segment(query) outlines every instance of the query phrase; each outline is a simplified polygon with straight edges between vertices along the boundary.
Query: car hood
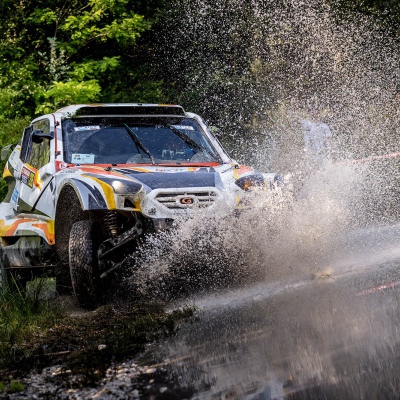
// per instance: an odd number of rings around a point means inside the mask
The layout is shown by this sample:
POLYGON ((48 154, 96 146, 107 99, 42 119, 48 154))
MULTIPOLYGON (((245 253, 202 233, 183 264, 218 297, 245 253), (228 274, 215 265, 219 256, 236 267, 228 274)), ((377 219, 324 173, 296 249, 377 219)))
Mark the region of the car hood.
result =
POLYGON ((184 167, 174 168, 170 167, 162 168, 158 167, 140 168, 132 167, 107 169, 91 166, 79 166, 79 175, 98 179, 109 184, 113 181, 120 180, 125 183, 134 182, 143 186, 147 192, 157 189, 188 188, 192 188, 215 187, 221 189, 223 188, 223 181, 221 178, 221 174, 227 175, 225 173, 232 169, 231 165, 225 165, 218 167, 202 167, 198 168, 190 167, 184 167))
POLYGON ((134 180, 143 184, 147 190, 151 190, 164 188, 205 187, 215 187, 222 186, 220 175, 212 168, 202 168, 194 171, 180 171, 180 172, 165 170, 167 171, 154 171, 144 172, 132 170, 130 169, 118 170, 118 172, 134 180))

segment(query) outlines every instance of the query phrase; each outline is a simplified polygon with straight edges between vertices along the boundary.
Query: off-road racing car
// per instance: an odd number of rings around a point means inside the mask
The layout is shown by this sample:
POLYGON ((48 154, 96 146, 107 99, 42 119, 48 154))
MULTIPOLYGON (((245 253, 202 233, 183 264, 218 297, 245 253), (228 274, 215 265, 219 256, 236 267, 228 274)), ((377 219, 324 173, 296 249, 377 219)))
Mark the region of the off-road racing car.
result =
POLYGON ((6 163, 3 176, 8 185, 8 192, 0 207, 1 274, 3 286, 15 280, 22 286, 45 269, 55 275, 57 291, 65 294, 73 290, 81 306, 92 307, 96 304, 100 282, 121 265, 126 255, 135 252, 142 236, 168 228, 178 216, 191 214, 199 208, 208 208, 211 212, 217 202, 224 202, 234 208, 240 203, 244 193, 253 186, 271 187, 279 178, 274 174, 262 174, 249 167, 240 165, 229 157, 201 118, 177 105, 133 104, 85 104, 65 107, 51 114, 37 118, 24 130, 22 138, 18 144, 4 148, 2 152, 3 159, 13 150, 6 163))

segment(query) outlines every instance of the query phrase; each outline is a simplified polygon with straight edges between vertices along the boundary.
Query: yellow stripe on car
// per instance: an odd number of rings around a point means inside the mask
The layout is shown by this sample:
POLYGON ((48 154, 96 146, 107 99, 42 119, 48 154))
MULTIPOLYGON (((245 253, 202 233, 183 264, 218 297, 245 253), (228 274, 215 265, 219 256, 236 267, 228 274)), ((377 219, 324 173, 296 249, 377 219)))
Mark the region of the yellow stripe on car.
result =
POLYGON ((102 187, 105 197, 105 199, 107 203, 108 209, 116 209, 116 204, 115 200, 114 191, 112 187, 106 183, 97 178, 89 176, 86 176, 82 175, 85 177, 91 179, 95 181, 102 187))
POLYGON ((7 165, 7 163, 4 168, 3 175, 3 177, 2 175, 3 179, 7 178, 8 177, 13 177, 13 176, 10 171, 7 165))

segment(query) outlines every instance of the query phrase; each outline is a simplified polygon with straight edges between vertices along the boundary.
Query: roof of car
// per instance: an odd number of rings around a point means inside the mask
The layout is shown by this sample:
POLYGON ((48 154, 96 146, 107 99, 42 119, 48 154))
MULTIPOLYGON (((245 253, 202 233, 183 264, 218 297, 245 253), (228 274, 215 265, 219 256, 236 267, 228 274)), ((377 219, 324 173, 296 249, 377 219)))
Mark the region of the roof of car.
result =
POLYGON ((176 116, 178 115, 185 116, 184 108, 178 105, 162 104, 125 103, 102 103, 100 104, 87 104, 71 105, 57 110, 57 113, 61 113, 65 117, 101 116, 134 115, 166 115, 170 116, 172 115, 176 116))

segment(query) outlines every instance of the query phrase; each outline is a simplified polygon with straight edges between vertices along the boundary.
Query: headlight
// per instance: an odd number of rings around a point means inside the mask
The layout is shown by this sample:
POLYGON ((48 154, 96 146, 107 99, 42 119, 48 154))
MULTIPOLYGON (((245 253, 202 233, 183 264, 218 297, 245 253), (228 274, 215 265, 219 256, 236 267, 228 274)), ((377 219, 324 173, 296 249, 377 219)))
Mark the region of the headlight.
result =
POLYGON ((111 182, 111 186, 113 187, 115 193, 118 194, 136 194, 140 192, 140 191, 143 187, 144 186, 139 183, 126 181, 117 180, 115 180, 111 182))
POLYGON ((282 176, 278 174, 276 174, 274 178, 274 187, 283 187, 285 186, 285 182, 283 176, 282 176))
POLYGON ((142 190, 143 186, 141 183, 132 181, 125 179, 120 179, 112 177, 98 176, 94 176, 98 179, 107 184, 111 186, 116 194, 137 194, 142 190))
POLYGON ((251 188, 258 187, 264 187, 265 185, 265 181, 262 175, 258 174, 256 175, 248 175, 240 178, 235 181, 235 184, 243 190, 246 191, 250 190, 251 188))

